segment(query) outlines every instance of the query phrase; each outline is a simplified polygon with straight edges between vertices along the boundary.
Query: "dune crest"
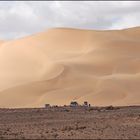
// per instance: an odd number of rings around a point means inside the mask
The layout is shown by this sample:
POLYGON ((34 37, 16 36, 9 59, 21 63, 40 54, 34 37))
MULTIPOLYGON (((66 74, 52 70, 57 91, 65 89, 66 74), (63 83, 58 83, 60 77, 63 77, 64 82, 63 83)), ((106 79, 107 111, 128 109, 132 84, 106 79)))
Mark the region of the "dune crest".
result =
POLYGON ((62 105, 67 104, 72 100, 76 99, 80 103, 86 100, 95 105, 136 105, 140 104, 140 93, 139 95, 140 87, 140 41, 140 27, 121 30, 101 31, 60 28, 49 29, 48 31, 19 39, 8 41, 0 41, 0 107, 38 107, 42 106, 46 103, 62 105))

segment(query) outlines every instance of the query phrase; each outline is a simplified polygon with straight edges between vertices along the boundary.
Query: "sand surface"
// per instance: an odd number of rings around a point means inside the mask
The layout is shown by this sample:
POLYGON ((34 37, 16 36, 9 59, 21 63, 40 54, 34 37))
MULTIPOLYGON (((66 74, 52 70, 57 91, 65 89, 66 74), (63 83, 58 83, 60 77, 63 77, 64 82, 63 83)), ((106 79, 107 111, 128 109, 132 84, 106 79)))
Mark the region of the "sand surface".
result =
POLYGON ((60 107, 54 108, 54 107, 46 109, 45 108, 19 109, 0 109, 0 139, 56 139, 112 139, 140 139, 140 106, 138 107, 132 106, 134 107, 119 107, 111 109, 107 107, 102 108, 96 107, 84 108, 80 107, 78 108, 60 107))
POLYGON ((47 31, 30 36, 19 39, 8 41, 0 41, 0 107, 40 107, 47 103, 61 105, 68 104, 72 100, 76 100, 80 103, 86 100, 92 104, 100 106, 111 105, 140 105, 140 27, 122 30, 106 31, 82 30, 62 28, 56 28, 47 30, 47 31))

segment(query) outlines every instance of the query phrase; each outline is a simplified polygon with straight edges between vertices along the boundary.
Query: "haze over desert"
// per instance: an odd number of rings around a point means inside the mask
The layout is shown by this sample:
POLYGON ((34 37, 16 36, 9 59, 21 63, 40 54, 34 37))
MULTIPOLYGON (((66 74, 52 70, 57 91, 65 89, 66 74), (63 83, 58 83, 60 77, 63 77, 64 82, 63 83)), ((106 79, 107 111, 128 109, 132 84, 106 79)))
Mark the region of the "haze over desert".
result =
POLYGON ((104 31, 92 30, 85 30, 66 28, 55 28, 39 33, 19 39, 0 41, 0 108, 13 108, 36 107, 41 107, 48 103, 52 105, 68 105, 70 101, 75 100, 81 103, 88 100, 92 105, 101 106, 106 106, 110 105, 117 106, 140 105, 140 93, 139 95, 140 87, 140 65, 139 67, 140 59, 140 26, 135 28, 132 28, 120 30, 108 30, 104 31))

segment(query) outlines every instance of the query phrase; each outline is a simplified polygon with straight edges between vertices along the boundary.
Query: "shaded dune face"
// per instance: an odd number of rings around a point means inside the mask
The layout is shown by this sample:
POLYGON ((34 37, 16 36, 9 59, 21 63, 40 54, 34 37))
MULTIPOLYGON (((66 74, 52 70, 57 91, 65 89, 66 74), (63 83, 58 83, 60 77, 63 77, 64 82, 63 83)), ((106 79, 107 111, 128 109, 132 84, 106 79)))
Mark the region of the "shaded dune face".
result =
POLYGON ((99 31, 81 30, 61 28, 55 28, 42 33, 11 41, 0 41, 0 107, 38 107, 42 106, 46 103, 61 105, 68 104, 73 100, 77 100, 80 104, 84 101, 88 101, 92 104, 101 106, 108 105, 136 105, 140 104, 140 93, 139 95, 140 87, 140 28, 134 28, 122 30, 106 31, 99 31))

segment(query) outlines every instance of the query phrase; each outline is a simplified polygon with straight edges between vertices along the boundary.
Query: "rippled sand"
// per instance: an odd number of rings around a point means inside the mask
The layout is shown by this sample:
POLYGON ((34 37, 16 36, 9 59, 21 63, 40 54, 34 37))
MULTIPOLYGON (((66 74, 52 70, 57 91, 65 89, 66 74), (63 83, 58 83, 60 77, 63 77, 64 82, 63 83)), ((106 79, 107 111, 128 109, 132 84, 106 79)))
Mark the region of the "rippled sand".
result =
POLYGON ((68 104, 72 100, 76 100, 80 103, 86 100, 90 102, 91 104, 100 106, 109 105, 136 105, 140 104, 140 27, 122 30, 106 31, 83 30, 60 28, 49 29, 47 31, 30 36, 19 39, 8 41, 0 41, 0 107, 38 107, 42 106, 46 103, 61 105, 68 104))

